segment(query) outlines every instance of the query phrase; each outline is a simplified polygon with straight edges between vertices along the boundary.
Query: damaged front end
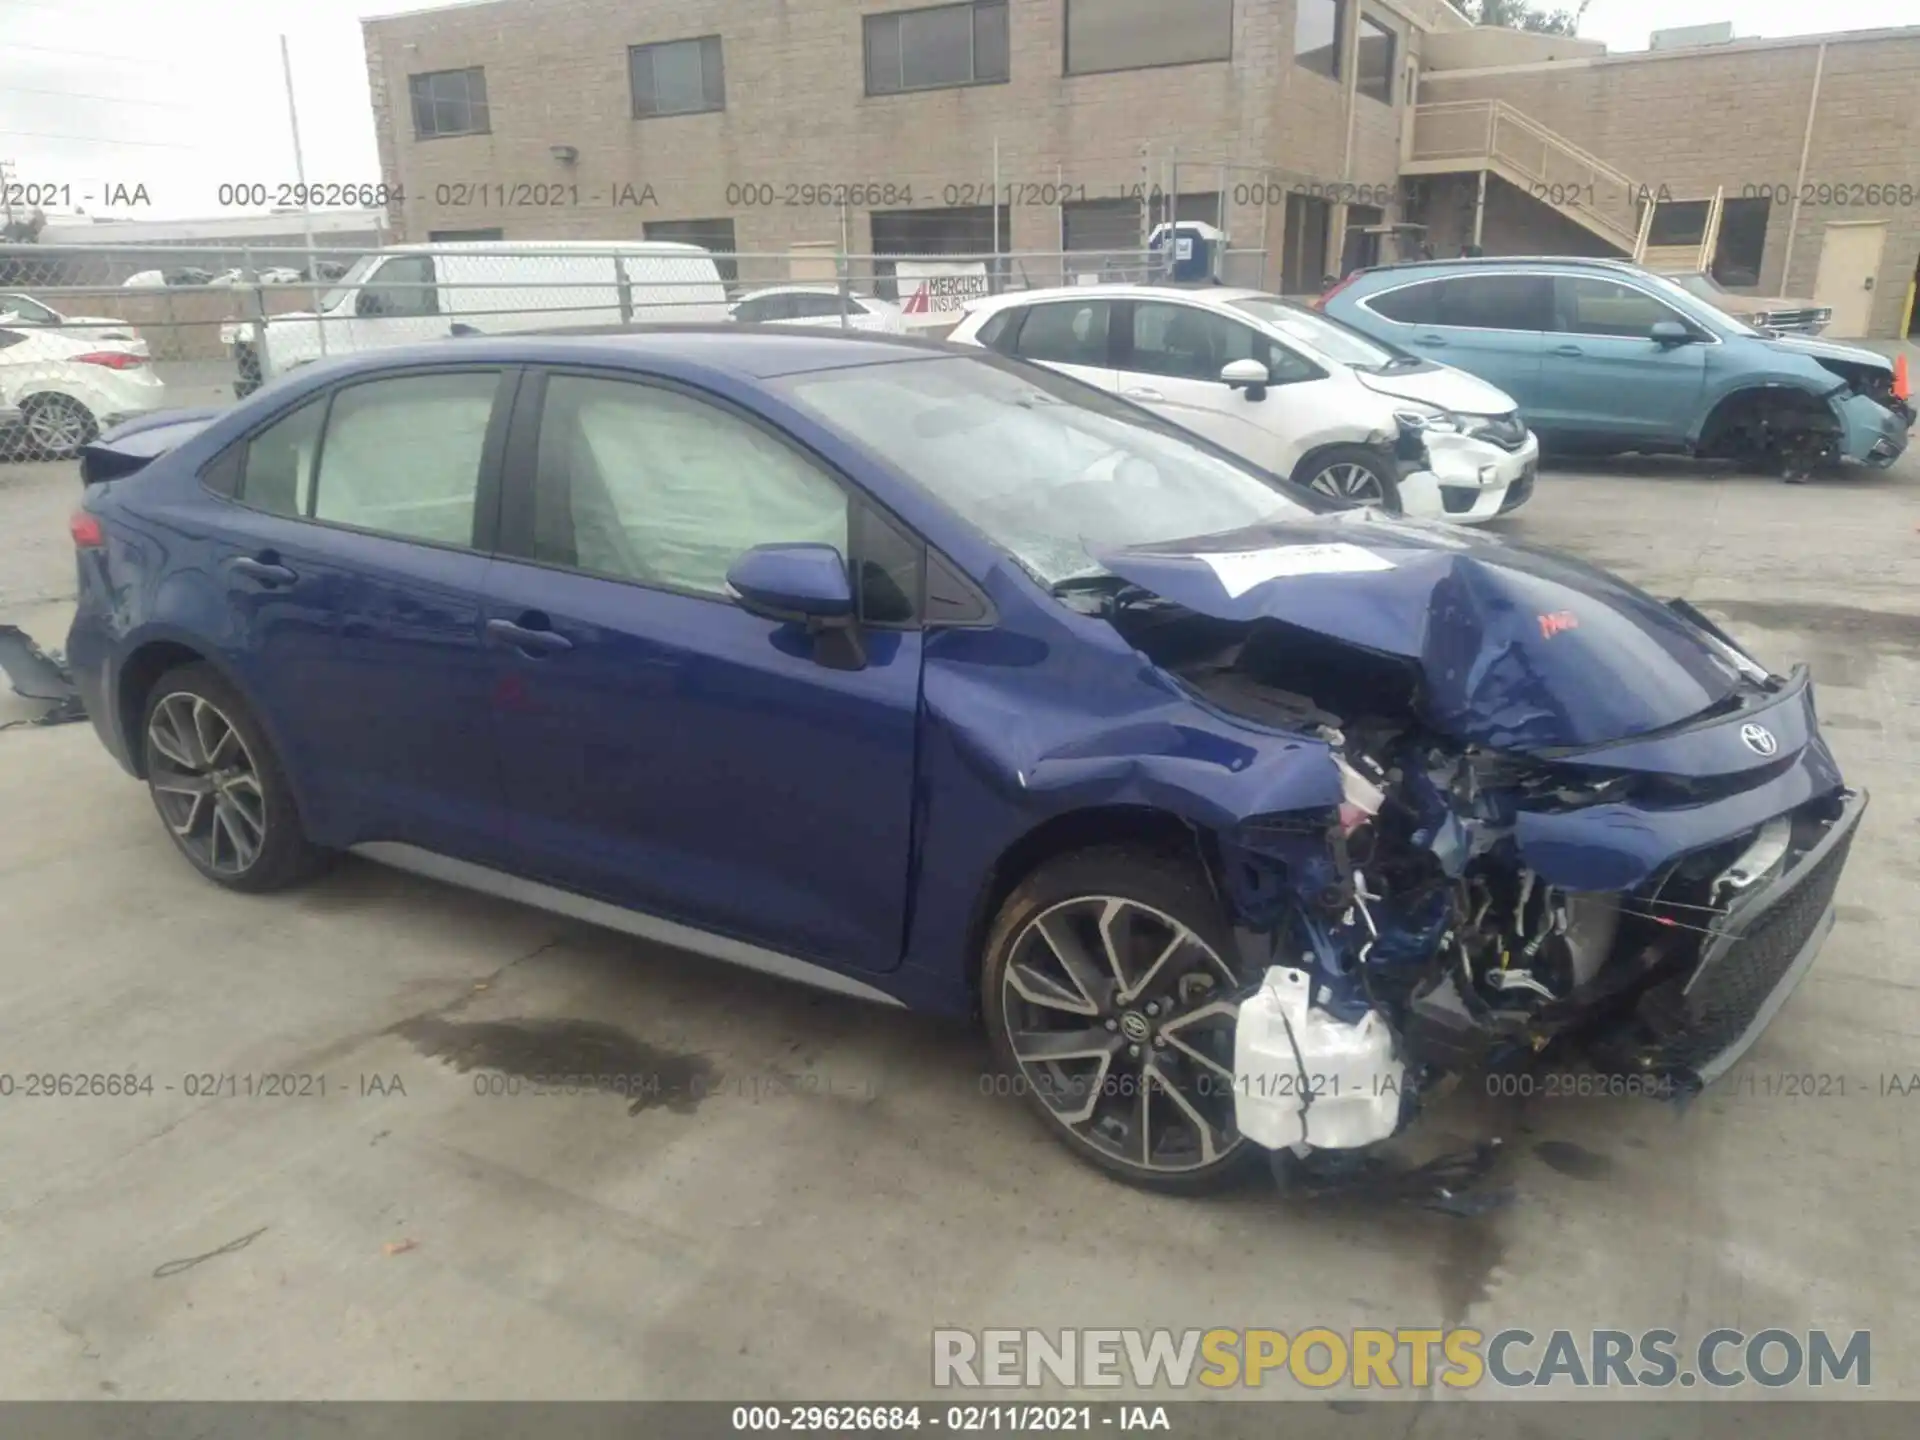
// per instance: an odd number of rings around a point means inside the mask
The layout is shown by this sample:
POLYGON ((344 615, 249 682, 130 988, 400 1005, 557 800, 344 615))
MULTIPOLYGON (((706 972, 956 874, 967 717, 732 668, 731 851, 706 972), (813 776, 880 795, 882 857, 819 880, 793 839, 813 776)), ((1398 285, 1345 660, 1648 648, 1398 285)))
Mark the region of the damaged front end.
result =
POLYGON ((1845 788, 1817 729, 1807 674, 1769 675, 1687 605, 1662 603, 1579 563, 1482 537, 1443 535, 1370 516, 1336 516, 1182 545, 1145 547, 1102 558, 1114 580, 1069 602, 1100 615, 1199 704, 1307 750, 1334 773, 1337 803, 1244 818, 1213 834, 1217 878, 1239 948, 1231 1050, 1238 1133, 1276 1152, 1357 1152, 1400 1133, 1449 1076, 1534 1063, 1550 1046, 1650 1093, 1690 1093, 1720 1075, 1755 1039, 1806 971, 1833 921, 1832 897, 1866 798, 1845 788))

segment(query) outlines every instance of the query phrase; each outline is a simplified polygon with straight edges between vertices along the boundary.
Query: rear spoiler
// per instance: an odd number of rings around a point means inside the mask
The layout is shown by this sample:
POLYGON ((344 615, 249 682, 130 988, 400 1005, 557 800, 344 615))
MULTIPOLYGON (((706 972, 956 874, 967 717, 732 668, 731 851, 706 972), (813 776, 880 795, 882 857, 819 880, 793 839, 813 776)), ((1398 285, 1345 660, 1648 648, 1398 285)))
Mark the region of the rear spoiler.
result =
POLYGON ((190 439, 227 411, 224 406, 163 411, 115 427, 81 449, 80 462, 81 484, 85 487, 127 477, 190 439))

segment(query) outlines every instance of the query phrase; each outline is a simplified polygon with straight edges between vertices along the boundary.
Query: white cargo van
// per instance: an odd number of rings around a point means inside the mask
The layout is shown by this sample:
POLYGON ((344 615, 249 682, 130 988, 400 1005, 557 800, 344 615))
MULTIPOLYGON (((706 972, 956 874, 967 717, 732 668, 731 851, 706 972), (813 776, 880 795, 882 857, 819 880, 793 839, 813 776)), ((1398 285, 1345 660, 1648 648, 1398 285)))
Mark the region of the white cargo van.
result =
POLYGON ((245 396, 267 376, 319 358, 458 335, 520 332, 558 327, 670 322, 726 322, 728 295, 712 254, 696 245, 665 242, 483 241, 392 246, 363 256, 321 297, 318 310, 269 316, 265 322, 266 366, 255 352, 254 325, 240 321, 222 326, 222 340, 234 354, 240 373, 235 393, 245 396))

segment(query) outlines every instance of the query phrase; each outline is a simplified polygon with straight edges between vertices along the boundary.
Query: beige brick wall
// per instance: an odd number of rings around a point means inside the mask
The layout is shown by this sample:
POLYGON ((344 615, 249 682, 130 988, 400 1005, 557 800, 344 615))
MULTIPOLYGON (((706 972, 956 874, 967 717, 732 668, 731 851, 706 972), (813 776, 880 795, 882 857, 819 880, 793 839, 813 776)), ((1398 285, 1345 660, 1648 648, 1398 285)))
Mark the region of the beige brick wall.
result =
MULTIPOLYGON (((1423 76, 1421 101, 1500 98, 1652 188, 1667 186, 1676 197, 1705 197, 1724 184, 1728 197, 1740 197, 1743 186, 1794 186, 1820 52, 1816 43, 1613 59, 1480 76, 1423 76)), ((1864 37, 1828 45, 1806 174, 1809 185, 1861 186, 1907 186, 1914 199, 1879 206, 1803 203, 1796 227, 1790 203, 1771 207, 1760 289, 1767 293, 1813 294, 1825 226, 1834 221, 1884 221, 1886 242, 1872 306, 1870 334, 1891 337, 1901 321, 1920 252, 1920 35, 1864 37)))
MULTIPOLYGON (((660 0, 640 7, 622 0, 502 0, 489 4, 365 21, 364 32, 382 164, 409 196, 394 218, 396 231, 417 240, 433 229, 500 226, 509 237, 636 238, 645 220, 732 217, 741 251, 779 251, 796 242, 839 240, 841 219, 833 209, 727 205, 728 186, 744 182, 889 183, 913 187, 913 209, 942 205, 949 185, 986 186, 999 137, 1002 181, 1081 186, 1092 199, 1142 184, 1149 152, 1158 182, 1168 162, 1178 161, 1182 192, 1219 189, 1221 162, 1280 167, 1292 176, 1391 184, 1397 172, 1404 85, 1390 108, 1293 64, 1294 0, 1237 0, 1232 61, 1064 77, 1062 0, 1010 0, 1010 83, 881 97, 864 94, 862 14, 907 8, 915 0, 660 0), (723 36, 727 109, 719 114, 631 119, 627 46, 716 33, 723 36), (415 140, 408 108, 407 75, 476 65, 485 66, 492 128, 490 135, 415 140), (583 199, 650 183, 660 203, 642 210, 602 205, 544 210, 436 203, 460 182, 577 185, 583 199), (575 146, 579 160, 569 167, 550 155, 551 145, 575 146)), ((1282 219, 1232 191, 1259 178, 1251 169, 1228 172, 1229 225, 1238 243, 1259 245, 1263 222, 1277 251, 1282 219)), ((1059 248, 1059 212, 1051 205, 1016 205, 1011 216, 1011 247, 1039 253, 1059 248)), ((851 247, 867 250, 871 233, 863 210, 850 216, 851 247)), ((1401 73, 1409 55, 1406 22, 1370 2, 1366 7, 1402 34, 1401 73)))

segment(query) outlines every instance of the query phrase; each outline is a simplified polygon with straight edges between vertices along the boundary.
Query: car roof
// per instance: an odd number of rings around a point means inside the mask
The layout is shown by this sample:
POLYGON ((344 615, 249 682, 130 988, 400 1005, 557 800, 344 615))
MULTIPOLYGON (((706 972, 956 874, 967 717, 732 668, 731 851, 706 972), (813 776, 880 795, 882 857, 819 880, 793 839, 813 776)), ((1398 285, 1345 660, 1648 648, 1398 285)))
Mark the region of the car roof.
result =
POLYGON ((822 329, 777 329, 735 325, 666 324, 649 326, 561 327, 506 336, 464 336, 411 346, 380 349, 301 366, 298 374, 340 376, 442 362, 473 360, 504 364, 590 363, 637 369, 694 369, 752 380, 878 364, 952 357, 980 360, 980 349, 913 337, 822 329))
POLYGON ((1615 257, 1587 257, 1560 255, 1507 255, 1501 256, 1458 257, 1415 260, 1367 267, 1355 271, 1352 278, 1400 273, 1458 270, 1469 271, 1479 268, 1521 266, 1552 266, 1566 268, 1588 268, 1639 273, 1654 273, 1631 261, 1615 257))
POLYGON ((1280 299, 1271 292, 1242 287, 1159 285, 1130 282, 1103 282, 1098 284, 1063 286, 1010 292, 970 302, 965 308, 968 313, 989 313, 1019 305, 1085 298, 1092 295, 1110 299, 1183 299, 1204 304, 1225 304, 1234 300, 1252 298, 1280 299))
MULTIPOLYGON (((796 283, 761 287, 740 295, 742 301, 771 295, 796 293, 829 295, 837 298, 841 292, 838 286, 830 283, 796 283)), ((867 300, 876 298, 860 290, 848 289, 849 298, 867 300)))

